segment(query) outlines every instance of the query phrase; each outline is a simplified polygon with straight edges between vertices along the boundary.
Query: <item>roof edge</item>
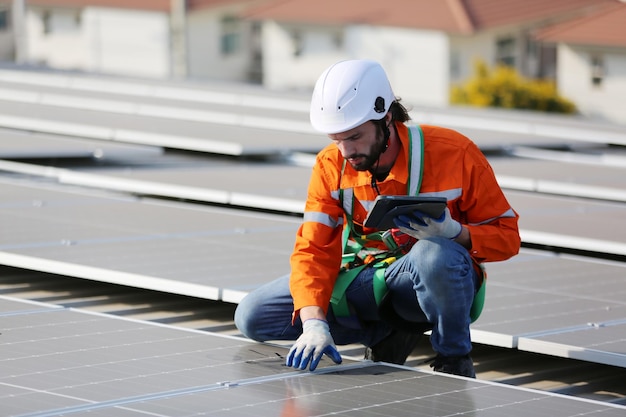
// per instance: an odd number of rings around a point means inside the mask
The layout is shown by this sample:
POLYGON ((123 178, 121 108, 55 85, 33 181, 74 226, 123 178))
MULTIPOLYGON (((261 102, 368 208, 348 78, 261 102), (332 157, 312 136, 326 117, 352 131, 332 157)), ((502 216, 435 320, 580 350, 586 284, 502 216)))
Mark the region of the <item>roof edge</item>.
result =
POLYGON ((459 28, 460 33, 468 34, 472 34, 476 32, 476 26, 470 14, 466 4, 464 0, 446 0, 447 3, 454 19, 457 23, 459 28))

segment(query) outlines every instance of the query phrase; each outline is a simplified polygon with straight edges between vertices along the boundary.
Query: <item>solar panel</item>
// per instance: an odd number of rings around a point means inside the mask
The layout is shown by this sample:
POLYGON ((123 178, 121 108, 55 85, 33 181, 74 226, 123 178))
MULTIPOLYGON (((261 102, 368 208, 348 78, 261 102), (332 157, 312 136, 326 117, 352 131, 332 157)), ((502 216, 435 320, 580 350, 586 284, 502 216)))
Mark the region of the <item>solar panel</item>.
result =
MULTIPOLYGON (((192 209, 188 206, 140 202, 130 197, 90 195, 4 184, 0 186, 4 200, 0 208, 3 233, 0 237, 0 261, 7 265, 168 292, 236 303, 252 289, 289 271, 288 261, 299 220, 295 218, 257 214, 208 207, 192 209)), ((625 292, 621 278, 625 272, 623 264, 590 262, 580 259, 524 253, 509 261, 487 265, 490 277, 486 310, 473 327, 473 341, 499 346, 517 347, 519 338, 586 328, 588 322, 609 323, 626 316, 625 292)))
POLYGON ((615 226, 626 223, 626 208, 625 204, 587 200, 589 199, 559 197, 513 191, 509 191, 505 194, 511 205, 520 215, 519 225, 523 242, 591 251, 604 252, 609 254, 626 255, 626 248, 620 228, 615 226))
MULTIPOLYGON (((104 176, 61 170, 56 178, 65 185, 66 191, 44 186, 29 188, 24 184, 0 184, 3 199, 0 205, 0 262, 14 266, 236 303, 251 289, 288 271, 288 258, 299 219, 286 216, 274 216, 223 209, 151 202, 113 194, 88 193, 83 190, 67 193, 70 185, 84 185, 297 213, 302 207, 310 168, 263 165, 219 163, 214 166, 167 170, 124 172, 106 171, 104 176), (219 187, 214 178, 228 175, 228 187, 219 187)), ((490 277, 486 311, 473 328, 474 341, 623 366, 626 353, 623 343, 624 291, 618 277, 624 276, 622 265, 577 259, 523 253, 509 262, 489 265, 490 277)), ((253 123, 230 119, 211 123, 189 121, 189 115, 173 114, 158 118, 110 110, 96 113, 67 106, 0 102, 0 124, 20 129, 48 131, 109 141, 121 141, 196 149, 224 154, 269 153, 298 150, 314 151, 328 142, 319 135, 287 132, 296 129, 297 117, 290 115, 296 125, 271 126, 272 116, 268 110, 250 110, 253 123)), ((528 193, 506 192, 514 207, 521 213, 522 236, 525 242, 626 255, 620 228, 626 213, 621 205, 577 199, 555 198, 528 193)), ((555 122, 552 132, 541 118, 502 120, 482 130, 481 115, 454 111, 416 120, 463 127, 482 147, 563 141, 575 126, 579 133, 597 126, 555 122)), ((614 191, 623 188, 613 167, 607 170, 583 169, 591 191, 600 184, 614 191)), ((536 163, 515 167, 531 181, 541 172, 540 181, 552 167, 536 163)), ((619 143, 624 132, 608 127, 597 134, 608 143, 619 143)), ((560 187, 569 180, 567 169, 560 169, 549 178, 556 176, 560 187)), ((51 147, 57 137, 36 134, 36 139, 49 138, 51 147)), ((537 188, 555 185, 544 180, 533 184, 537 188)), ((159 98, 158 105, 169 106, 171 98, 159 98)), ((11 140, 10 152, 24 149, 11 140)), ((75 151, 69 146, 60 150, 71 156, 75 151)), ((20 145, 39 146, 39 142, 24 142, 20 145)), ((1 132, 5 139, 16 133, 1 132)))
POLYGON ((3 369, 0 380, 3 415, 24 417, 73 415, 130 416, 150 415, 179 416, 217 415, 222 416, 296 415, 317 416, 336 414, 351 416, 458 415, 489 416, 493 415, 566 417, 583 415, 619 416, 625 407, 528 390, 487 382, 427 372, 391 365, 349 361, 337 367, 325 359, 316 373, 300 372, 284 366, 285 348, 200 332, 69 309, 51 309, 20 314, 20 309, 9 311, 15 300, 0 297, 4 331, 0 343, 3 353, 0 359, 3 369))
POLYGON ((145 145, 160 146, 228 155, 265 154, 278 154, 288 149, 296 151, 317 151, 327 144, 327 139, 323 136, 312 132, 302 133, 289 128, 290 121, 279 120, 267 121, 266 126, 256 126, 252 123, 240 122, 222 123, 218 120, 205 120, 199 121, 179 120, 175 122, 166 118, 101 112, 79 109, 68 109, 38 104, 13 103, 0 100, 0 126, 5 128, 59 134, 90 139, 145 145))
POLYGON ((300 220, 296 218, 216 208, 187 206, 155 202, 151 204, 122 196, 102 196, 63 192, 50 189, 22 187, 0 184, 4 200, 0 205, 0 224, 3 232, 0 236, 0 262, 8 265, 156 290, 229 301, 238 301, 246 292, 264 282, 288 272, 288 259, 300 220))
MULTIPOLYGON (((626 184, 623 180, 626 170, 626 166, 617 165, 610 165, 602 162, 610 158, 607 153, 596 157, 596 164, 586 163, 584 159, 579 162, 566 162, 551 160, 535 160, 516 158, 488 158, 498 178, 500 185, 505 188, 590 198, 605 199, 624 202, 626 198, 626 184)), ((626 156, 621 159, 626 165, 626 156)))
POLYGON ((525 251, 505 263, 491 263, 486 265, 488 274, 486 303, 482 316, 472 326, 472 341, 536 352, 540 341, 552 341, 552 345, 542 344, 541 353, 594 361, 598 361, 599 355, 593 350, 602 350, 602 346, 608 347, 601 362, 626 367, 626 342, 622 333, 626 319, 626 288, 623 281, 626 267, 623 263, 590 260, 586 258, 556 256, 532 251, 525 251))
MULTIPOLYGON (((107 170, 105 175, 64 171, 57 175, 62 183, 108 188, 135 193, 182 198, 289 212, 299 212, 303 210, 310 168, 264 164, 230 164, 220 163, 215 166, 166 169, 107 170), (215 176, 218 171, 221 178, 228 178, 227 182, 215 181, 215 176)), ((521 215, 520 226, 523 230, 522 239, 530 243, 626 255, 626 245, 622 241, 620 230, 614 224, 626 221, 626 208, 621 204, 578 198, 567 198, 508 190, 506 194, 512 205, 521 215)))
POLYGON ((109 158, 130 157, 141 158, 152 158, 161 154, 161 150, 153 147, 114 143, 105 143, 96 140, 80 139, 41 133, 24 132, 0 129, 0 159, 32 159, 55 158, 100 158, 105 156, 109 158))
MULTIPOLYGON (((262 111, 284 111, 305 113, 309 111, 309 95, 293 91, 272 91, 258 85, 234 82, 204 80, 197 82, 186 80, 181 82, 133 78, 94 76, 87 74, 68 74, 47 72, 17 71, 4 68, 0 70, 0 85, 8 89, 22 89, 26 97, 34 92, 55 93, 59 91, 77 96, 112 98, 117 99, 125 98, 129 102, 134 100, 151 102, 170 101, 178 104, 189 103, 207 105, 214 105, 218 107, 253 108, 262 111)), ((47 102, 54 101, 54 98, 48 98, 47 102)))
POLYGON ((75 172, 62 174, 59 178, 62 183, 77 185, 93 186, 141 194, 156 195, 228 204, 239 206, 273 210, 291 213, 303 213, 304 204, 311 168, 286 165, 249 163, 242 162, 213 164, 207 161, 204 167, 195 166, 172 169, 155 168, 128 170, 108 170, 102 173, 85 173, 75 172), (215 178, 227 178, 229 181, 216 181, 215 178))
POLYGON ((601 363, 626 368, 626 322, 626 318, 621 318, 611 321, 590 321, 583 325, 553 333, 526 337, 518 337, 518 349, 531 352, 582 360, 597 363, 601 363))
MULTIPOLYGON (((214 86, 212 91, 205 86, 171 86, 143 81, 126 82, 118 80, 94 79, 78 76, 32 75, 3 71, 0 76, 5 83, 0 82, 0 99, 8 105, 0 124, 10 128, 46 131, 75 135, 78 130, 87 137, 175 147, 236 155, 251 153, 267 153, 276 142, 283 149, 300 149, 319 150, 326 142, 323 136, 313 131, 307 117, 310 98, 308 94, 299 94, 291 97, 281 96, 249 88, 214 86), (226 128, 239 126, 251 128, 251 141, 242 130, 226 128), (29 113, 19 110, 27 107, 44 118, 29 118, 29 113), (97 111, 98 116, 96 124, 88 122, 97 111), (189 126, 197 123, 204 125, 200 131, 189 126), (262 146, 254 139, 263 134, 262 146), (280 140, 283 132, 290 132, 285 140, 280 140)), ((515 145, 562 145, 578 141, 625 144, 626 134, 603 124, 580 123, 567 119, 560 122, 554 118, 548 120, 511 113, 495 116, 488 111, 478 112, 459 109, 418 109, 413 112, 414 120, 428 124, 437 124, 458 129, 469 136, 485 149, 501 149, 515 145), (576 129, 569 127, 576 122, 576 129)))
POLYGON ((626 144, 626 133, 621 125, 601 122, 543 113, 519 111, 502 111, 498 109, 482 109, 458 107, 449 107, 445 109, 432 110, 416 108, 412 113, 413 119, 423 123, 456 128, 468 133, 475 132, 487 131, 492 138, 500 134, 500 141, 504 147, 520 143, 516 139, 530 136, 542 140, 533 143, 536 145, 550 147, 560 142, 561 146, 578 142, 590 144, 594 143, 604 145, 609 144, 622 145, 626 144))
MULTIPOLYGON (((210 197, 228 192, 221 202, 237 205, 291 212, 303 211, 310 168, 283 166, 245 166, 220 167, 220 173, 228 177, 228 186, 212 183, 210 179, 216 172, 212 169, 193 169, 167 173, 162 171, 158 173, 148 171, 128 173, 107 173, 105 177, 97 177, 76 175, 64 177, 68 183, 85 185, 90 183, 121 190, 147 193, 157 188, 155 184, 168 184, 167 192, 182 197, 193 195, 210 197), (134 184, 124 180, 129 178, 138 180, 134 184), (188 187, 199 189, 195 195, 188 187), (210 188, 202 188, 201 183, 210 188)), ((621 230, 614 225, 626 222, 626 207, 621 204, 578 198, 566 198, 534 193, 529 193, 507 190, 506 194, 512 206, 520 215, 520 228, 524 229, 523 240, 531 243, 626 255, 626 245, 622 241, 621 230)))

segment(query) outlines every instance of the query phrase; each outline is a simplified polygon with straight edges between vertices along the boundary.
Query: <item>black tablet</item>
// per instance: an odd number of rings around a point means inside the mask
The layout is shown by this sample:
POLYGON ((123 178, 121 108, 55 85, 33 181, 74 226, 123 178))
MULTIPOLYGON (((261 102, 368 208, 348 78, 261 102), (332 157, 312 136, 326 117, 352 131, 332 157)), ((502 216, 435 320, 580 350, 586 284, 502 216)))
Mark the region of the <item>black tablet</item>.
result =
POLYGON ((387 230, 396 227, 393 220, 396 216, 418 210, 431 217, 436 218, 440 217, 443 213, 447 204, 447 199, 443 197, 402 196, 398 195, 379 195, 376 199, 372 208, 365 219, 364 226, 370 228, 374 228, 380 230, 387 230))

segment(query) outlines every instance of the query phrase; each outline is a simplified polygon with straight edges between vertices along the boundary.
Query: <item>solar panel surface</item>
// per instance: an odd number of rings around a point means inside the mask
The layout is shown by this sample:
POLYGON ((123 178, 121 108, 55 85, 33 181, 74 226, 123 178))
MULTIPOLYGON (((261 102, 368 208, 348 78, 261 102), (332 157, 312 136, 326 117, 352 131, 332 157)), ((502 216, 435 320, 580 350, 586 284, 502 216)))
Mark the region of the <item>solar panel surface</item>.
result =
MULTIPOLYGON (((101 194, 71 186, 82 185, 119 187, 126 182, 125 192, 151 194, 131 187, 172 185, 160 195, 183 198, 175 193, 203 190, 200 200, 294 212, 300 205, 309 168, 224 163, 208 168, 133 173, 108 171, 90 179, 72 171, 52 175, 63 187, 19 180, 2 181, 0 256, 3 264, 158 290, 237 302, 246 292, 268 279, 285 273, 298 218, 154 201, 110 193, 101 194), (205 190, 218 175, 233 179, 228 189, 205 190), (128 184, 127 178, 139 178, 143 183, 128 184), (291 188, 275 187, 288 179, 291 188)), ((421 394, 423 379, 404 376, 406 369, 357 363, 324 380, 324 376, 275 372, 279 348, 243 343, 261 354, 246 361, 260 364, 264 371, 221 380, 217 386, 178 356, 175 360, 196 384, 171 380, 170 370, 152 372, 151 359, 170 357, 164 352, 171 344, 184 345, 192 337, 155 339, 150 345, 137 341, 146 323, 130 328, 92 318, 75 318, 75 311, 57 309, 38 324, 39 317, 53 312, 40 305, 23 313, 10 299, 7 316, 16 316, 14 335, 28 337, 37 343, 20 352, 12 351, 25 341, 8 347, 15 355, 13 375, 24 376, 25 391, 6 399, 26 400, 17 407, 36 405, 37 411, 25 415, 56 415, 88 412, 92 415, 129 415, 171 415, 171 410, 187 410, 190 415, 207 415, 207 400, 217 415, 276 415, 295 406, 305 407, 298 412, 316 415, 340 412, 349 415, 402 415, 419 410, 431 415, 469 414, 484 415, 536 415, 623 414, 623 408, 596 408, 597 404, 542 394, 511 391, 494 384, 494 393, 475 380, 456 387, 456 378, 428 374, 428 387, 437 392, 421 394), (362 374, 391 376, 364 388, 362 374), (95 340, 101 344, 97 364, 91 364, 91 344, 95 340), (115 363, 116 350, 125 358, 156 352, 153 356, 115 363), (344 400, 358 388, 367 394, 351 403, 344 400), (399 400, 384 402, 390 392, 407 394, 399 400), (129 391, 113 383, 116 379, 130 382, 129 391), (52 379, 41 380, 41 373, 50 370, 52 379), (251 402, 234 402, 244 394, 251 402), (74 355, 80 365, 69 365, 74 355), (99 385, 105 389, 91 393, 99 385)), ((625 367, 623 264, 526 252, 508 262, 490 265, 489 297, 485 313, 472 329, 474 341, 625 367)), ((272 129, 271 111, 254 110, 255 118, 215 124, 190 121, 190 106, 181 104, 181 113, 141 115, 103 109, 98 114, 48 100, 35 104, 5 97, 3 123, 20 129, 49 130, 92 138, 178 146, 182 138, 196 138, 211 151, 237 155, 291 151, 314 151, 328 142, 312 135, 295 140, 299 117, 292 115, 296 122, 272 129), (267 129, 248 129, 266 124, 267 129)), ((528 242, 594 251, 601 242, 611 243, 600 248, 625 254, 618 224, 624 223, 622 205, 510 192, 512 203, 522 214, 528 242)), ((501 120, 487 130, 475 129, 484 115, 454 111, 447 114, 427 114, 423 121, 443 121, 476 130, 477 143, 486 149, 551 142, 571 144, 567 134, 595 127, 552 119, 551 132, 543 118, 501 120)), ((621 189, 623 184, 607 181, 622 171, 613 167, 586 176, 593 186, 607 183, 611 189, 621 189)), ((624 134, 618 129, 606 129, 597 136, 608 143, 620 143, 624 134)), ((521 169, 531 180, 549 166, 535 163, 521 169)), ((556 174, 560 183, 570 180, 561 168, 556 174)), ((160 107, 173 105, 169 98, 159 101, 160 107)), ((158 332, 148 326, 146 341, 158 332)), ((12 390, 22 385, 6 383, 12 390)), ((586 138, 571 136, 575 142, 586 138)))
POLYGON ((351 416, 442 415, 470 414, 477 416, 506 415, 568 416, 587 415, 618 416, 624 408, 457 377, 422 372, 410 368, 365 362, 323 367, 316 373, 298 372, 284 366, 285 347, 258 344, 239 339, 222 337, 205 333, 75 310, 41 306, 35 311, 24 310, 7 297, 0 297, 4 331, 2 338, 3 356, 0 360, 5 371, 0 376, 3 416, 113 415, 118 416, 188 416, 211 415, 227 416, 292 415, 318 416, 336 414, 351 416))

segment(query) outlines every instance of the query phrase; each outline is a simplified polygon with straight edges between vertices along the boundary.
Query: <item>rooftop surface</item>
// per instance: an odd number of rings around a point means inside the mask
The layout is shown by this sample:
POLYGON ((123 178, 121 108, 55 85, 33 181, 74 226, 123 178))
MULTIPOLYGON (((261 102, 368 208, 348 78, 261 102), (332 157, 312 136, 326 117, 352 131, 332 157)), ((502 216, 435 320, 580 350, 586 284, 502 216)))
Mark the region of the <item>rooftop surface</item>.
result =
MULTIPOLYGON (((535 415, 624 415, 623 396, 602 402, 518 388, 486 380, 473 381, 429 372, 427 366, 398 367, 364 362, 356 355, 337 367, 327 363, 319 373, 303 374, 281 367, 285 344, 260 345, 243 339, 237 334, 160 325, 152 321, 95 312, 93 303, 64 305, 61 295, 31 298, 25 288, 10 290, 16 272, 26 287, 61 276, 98 286, 105 291, 156 291, 163 296, 195 306, 198 299, 233 307, 249 290, 288 271, 288 258, 300 219, 313 155, 327 142, 308 128, 306 95, 278 95, 247 86, 194 85, 11 70, 0 71, 0 229, 0 264, 5 266, 0 309, 6 324, 0 337, 7 372, 0 380, 11 415, 170 415, 207 415, 207 409, 217 415, 276 415, 300 407, 306 415, 406 415, 407 410, 422 410, 424 415, 474 414, 479 415, 535 415), (37 278, 23 271, 37 271, 37 278)), ((484 150, 514 208, 519 211, 524 250, 510 261, 487 265, 490 278, 484 315, 471 327, 475 345, 564 360, 575 370, 580 361, 593 364, 608 374, 626 367, 625 245, 619 225, 626 221, 624 171, 626 167, 626 128, 571 118, 508 112, 415 108, 413 121, 443 124, 467 133, 484 150)))

